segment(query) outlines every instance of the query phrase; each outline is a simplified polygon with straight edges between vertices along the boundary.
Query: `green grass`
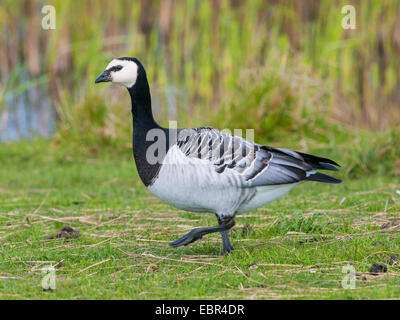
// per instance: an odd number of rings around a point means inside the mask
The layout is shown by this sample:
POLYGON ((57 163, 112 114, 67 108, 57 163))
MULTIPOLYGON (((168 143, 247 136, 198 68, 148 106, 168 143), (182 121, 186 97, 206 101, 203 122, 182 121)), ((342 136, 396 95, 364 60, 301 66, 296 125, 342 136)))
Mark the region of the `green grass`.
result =
POLYGON ((232 232, 232 243, 236 250, 229 256, 218 256, 221 246, 220 236, 216 234, 208 236, 184 248, 171 248, 167 244, 195 227, 216 225, 215 217, 211 214, 203 214, 180 211, 164 204, 149 193, 139 180, 130 152, 117 159, 102 155, 92 159, 84 155, 74 156, 58 149, 54 151, 46 141, 0 145, 0 299, 270 299, 363 299, 400 298, 400 266, 386 261, 389 256, 400 254, 400 228, 381 229, 382 224, 399 219, 400 197, 396 192, 400 187, 400 181, 392 176, 374 175, 356 180, 347 179, 340 185, 306 183, 293 190, 288 196, 265 207, 239 216, 232 232), (41 287, 42 268, 51 264, 56 267, 57 287, 52 291, 43 291, 41 287), (343 276, 342 267, 352 263, 357 273, 356 289, 342 289, 343 276), (80 230, 80 238, 44 240, 46 236, 53 235, 66 224, 80 230), (374 263, 387 263, 389 272, 377 276, 369 275, 369 268, 374 263))

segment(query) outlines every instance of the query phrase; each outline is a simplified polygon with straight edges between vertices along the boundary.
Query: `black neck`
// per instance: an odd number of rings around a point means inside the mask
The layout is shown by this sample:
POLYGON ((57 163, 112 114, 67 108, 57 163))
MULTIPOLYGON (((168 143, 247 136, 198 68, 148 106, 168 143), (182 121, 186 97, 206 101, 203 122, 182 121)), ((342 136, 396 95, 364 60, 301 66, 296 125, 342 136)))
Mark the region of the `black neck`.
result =
POLYGON ((165 130, 158 125, 154 119, 152 112, 150 91, 146 75, 144 70, 140 70, 135 84, 133 87, 128 89, 131 98, 132 106, 133 128, 133 152, 138 172, 141 179, 146 186, 151 185, 160 170, 161 164, 158 163, 150 165, 146 159, 146 154, 147 148, 155 141, 147 141, 146 138, 148 132, 153 129, 158 129, 165 130))
POLYGON ((132 106, 132 110, 133 121, 134 125, 138 125, 143 128, 148 129, 159 127, 159 126, 154 119, 152 112, 150 91, 146 76, 141 74, 141 78, 136 82, 134 86, 128 89, 131 99, 132 106))

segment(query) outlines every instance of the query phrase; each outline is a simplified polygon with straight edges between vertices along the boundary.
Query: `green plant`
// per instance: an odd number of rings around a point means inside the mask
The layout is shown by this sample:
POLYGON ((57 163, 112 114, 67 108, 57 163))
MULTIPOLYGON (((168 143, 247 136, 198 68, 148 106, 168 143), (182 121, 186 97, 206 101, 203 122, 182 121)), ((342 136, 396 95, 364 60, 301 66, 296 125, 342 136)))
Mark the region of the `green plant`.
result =
POLYGON ((313 233, 324 233, 326 227, 321 223, 321 219, 322 213, 315 213, 308 217, 304 217, 301 210, 296 210, 291 217, 282 213, 278 213, 278 221, 274 224, 274 228, 281 233, 286 233, 292 231, 296 232, 313 233))

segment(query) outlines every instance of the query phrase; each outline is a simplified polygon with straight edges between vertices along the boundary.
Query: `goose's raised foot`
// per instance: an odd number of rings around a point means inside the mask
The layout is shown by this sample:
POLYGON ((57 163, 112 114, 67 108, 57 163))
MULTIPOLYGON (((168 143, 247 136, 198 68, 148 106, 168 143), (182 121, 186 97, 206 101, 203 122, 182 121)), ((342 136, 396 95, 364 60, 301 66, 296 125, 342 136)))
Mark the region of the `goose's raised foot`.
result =
POLYGON ((207 230, 212 228, 197 228, 199 229, 194 229, 182 237, 170 243, 170 246, 175 247, 185 246, 191 243, 200 239, 205 235, 212 232, 216 232, 207 230))
POLYGON ((222 237, 223 247, 223 253, 229 253, 234 249, 231 244, 229 238, 229 229, 233 227, 234 223, 234 217, 230 217, 223 220, 219 219, 219 224, 218 226, 194 229, 182 237, 170 243, 170 246, 175 247, 185 246, 191 243, 200 239, 205 235, 211 233, 220 232, 222 237))

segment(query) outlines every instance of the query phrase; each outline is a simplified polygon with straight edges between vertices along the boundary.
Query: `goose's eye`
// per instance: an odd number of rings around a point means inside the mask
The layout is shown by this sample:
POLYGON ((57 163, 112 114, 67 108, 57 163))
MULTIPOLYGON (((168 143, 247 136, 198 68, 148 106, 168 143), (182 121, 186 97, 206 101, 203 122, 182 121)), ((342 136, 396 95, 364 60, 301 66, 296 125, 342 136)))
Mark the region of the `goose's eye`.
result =
POLYGON ((116 65, 118 66, 114 66, 108 70, 111 72, 115 72, 120 71, 123 67, 120 65, 116 65))

